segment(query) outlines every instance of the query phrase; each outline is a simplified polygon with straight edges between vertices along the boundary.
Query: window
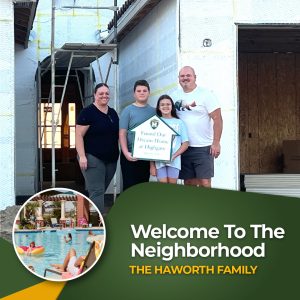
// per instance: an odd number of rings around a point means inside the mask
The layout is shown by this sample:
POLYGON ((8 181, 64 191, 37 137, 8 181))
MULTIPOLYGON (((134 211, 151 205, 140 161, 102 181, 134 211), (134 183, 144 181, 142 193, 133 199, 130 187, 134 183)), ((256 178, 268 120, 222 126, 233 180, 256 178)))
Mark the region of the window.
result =
MULTIPOLYGON (((67 106, 63 106, 62 111, 60 108, 60 103, 55 103, 54 107, 55 123, 58 119, 56 130, 55 139, 55 149, 68 148, 75 148, 75 137, 76 115, 76 103, 68 103, 67 106)), ((42 144, 42 148, 52 148, 52 103, 41 103, 41 124, 42 144)))
POLYGON ((68 122, 69 128, 69 147, 71 148, 75 148, 75 135, 76 117, 76 107, 75 103, 69 103, 68 106, 68 114, 69 118, 68 122))
MULTIPOLYGON (((41 103, 41 124, 42 144, 42 148, 52 148, 52 103, 41 103)), ((55 148, 61 148, 61 118, 60 105, 59 103, 55 103, 54 107, 54 111, 55 121, 56 122, 59 113, 58 123, 57 124, 55 138, 55 148)))

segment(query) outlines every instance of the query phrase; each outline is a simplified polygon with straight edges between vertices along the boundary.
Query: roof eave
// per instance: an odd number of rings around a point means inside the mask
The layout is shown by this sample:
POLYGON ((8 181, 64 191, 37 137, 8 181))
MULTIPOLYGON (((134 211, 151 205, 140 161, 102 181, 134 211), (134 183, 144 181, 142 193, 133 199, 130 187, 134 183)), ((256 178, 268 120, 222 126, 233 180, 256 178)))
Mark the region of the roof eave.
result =
MULTIPOLYGON (((152 8, 156 6, 161 0, 139 0, 131 4, 126 11, 125 11, 117 22, 117 28, 116 32, 117 36, 117 40, 118 42, 122 40, 141 20, 143 18, 152 10, 152 8)), ((104 42, 107 43, 111 43, 115 41, 115 37, 114 26, 110 31, 104 42)))
POLYGON ((25 49, 28 47, 28 44, 30 32, 33 26, 33 24, 35 16, 38 3, 39 0, 31 0, 33 1, 27 0, 14 0, 15 6, 15 12, 20 8, 26 8, 30 10, 30 12, 28 16, 28 20, 26 26, 23 27, 21 31, 16 29, 16 24, 18 20, 17 21, 15 16, 15 36, 17 35, 16 39, 15 37, 15 42, 23 45, 25 49))

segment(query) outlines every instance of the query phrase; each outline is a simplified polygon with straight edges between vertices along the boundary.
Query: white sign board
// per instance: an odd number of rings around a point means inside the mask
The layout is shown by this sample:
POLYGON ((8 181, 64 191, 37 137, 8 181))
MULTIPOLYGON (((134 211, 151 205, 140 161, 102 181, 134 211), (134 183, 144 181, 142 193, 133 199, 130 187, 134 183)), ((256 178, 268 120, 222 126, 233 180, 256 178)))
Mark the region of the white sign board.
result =
POLYGON ((147 120, 131 130, 135 133, 132 155, 135 158, 145 160, 170 161, 171 159, 172 144, 174 136, 179 134, 175 131, 168 125, 158 116, 153 116, 147 120))

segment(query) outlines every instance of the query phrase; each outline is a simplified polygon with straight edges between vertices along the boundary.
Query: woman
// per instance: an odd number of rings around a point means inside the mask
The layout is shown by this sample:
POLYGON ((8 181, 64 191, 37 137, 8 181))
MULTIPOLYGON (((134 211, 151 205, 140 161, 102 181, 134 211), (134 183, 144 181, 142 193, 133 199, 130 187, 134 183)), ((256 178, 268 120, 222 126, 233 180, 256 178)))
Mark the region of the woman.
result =
POLYGON ((69 272, 72 276, 76 276, 79 275, 80 269, 80 267, 85 258, 84 256, 79 256, 81 257, 77 258, 75 249, 73 248, 71 248, 68 252, 64 260, 63 264, 52 264, 50 265, 61 272, 69 272))
POLYGON ((76 148, 78 155, 79 164, 83 174, 90 199, 95 203, 101 213, 104 213, 104 194, 114 175, 116 170, 117 161, 119 156, 118 137, 119 123, 119 119, 116 111, 108 106, 109 98, 110 94, 108 85, 104 83, 100 83, 95 87, 94 98, 94 102, 82 110, 78 117, 76 127, 76 148))

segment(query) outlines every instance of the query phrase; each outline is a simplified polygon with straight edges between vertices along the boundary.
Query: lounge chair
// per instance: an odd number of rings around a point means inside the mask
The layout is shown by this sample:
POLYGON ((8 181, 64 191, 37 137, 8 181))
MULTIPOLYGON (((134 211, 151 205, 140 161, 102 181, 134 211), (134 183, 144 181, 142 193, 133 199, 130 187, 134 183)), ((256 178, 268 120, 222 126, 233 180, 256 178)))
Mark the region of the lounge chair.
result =
POLYGON ((46 277, 48 271, 49 272, 59 275, 62 280, 71 278, 76 277, 88 270, 94 263, 97 259, 101 252, 101 250, 103 246, 103 241, 99 242, 100 241, 94 241, 91 245, 87 254, 79 269, 78 274, 74 276, 68 272, 61 272, 57 270, 46 268, 44 272, 44 277, 46 277))
POLYGON ((52 227, 61 227, 61 223, 60 225, 57 221, 57 218, 51 218, 51 221, 52 227))

